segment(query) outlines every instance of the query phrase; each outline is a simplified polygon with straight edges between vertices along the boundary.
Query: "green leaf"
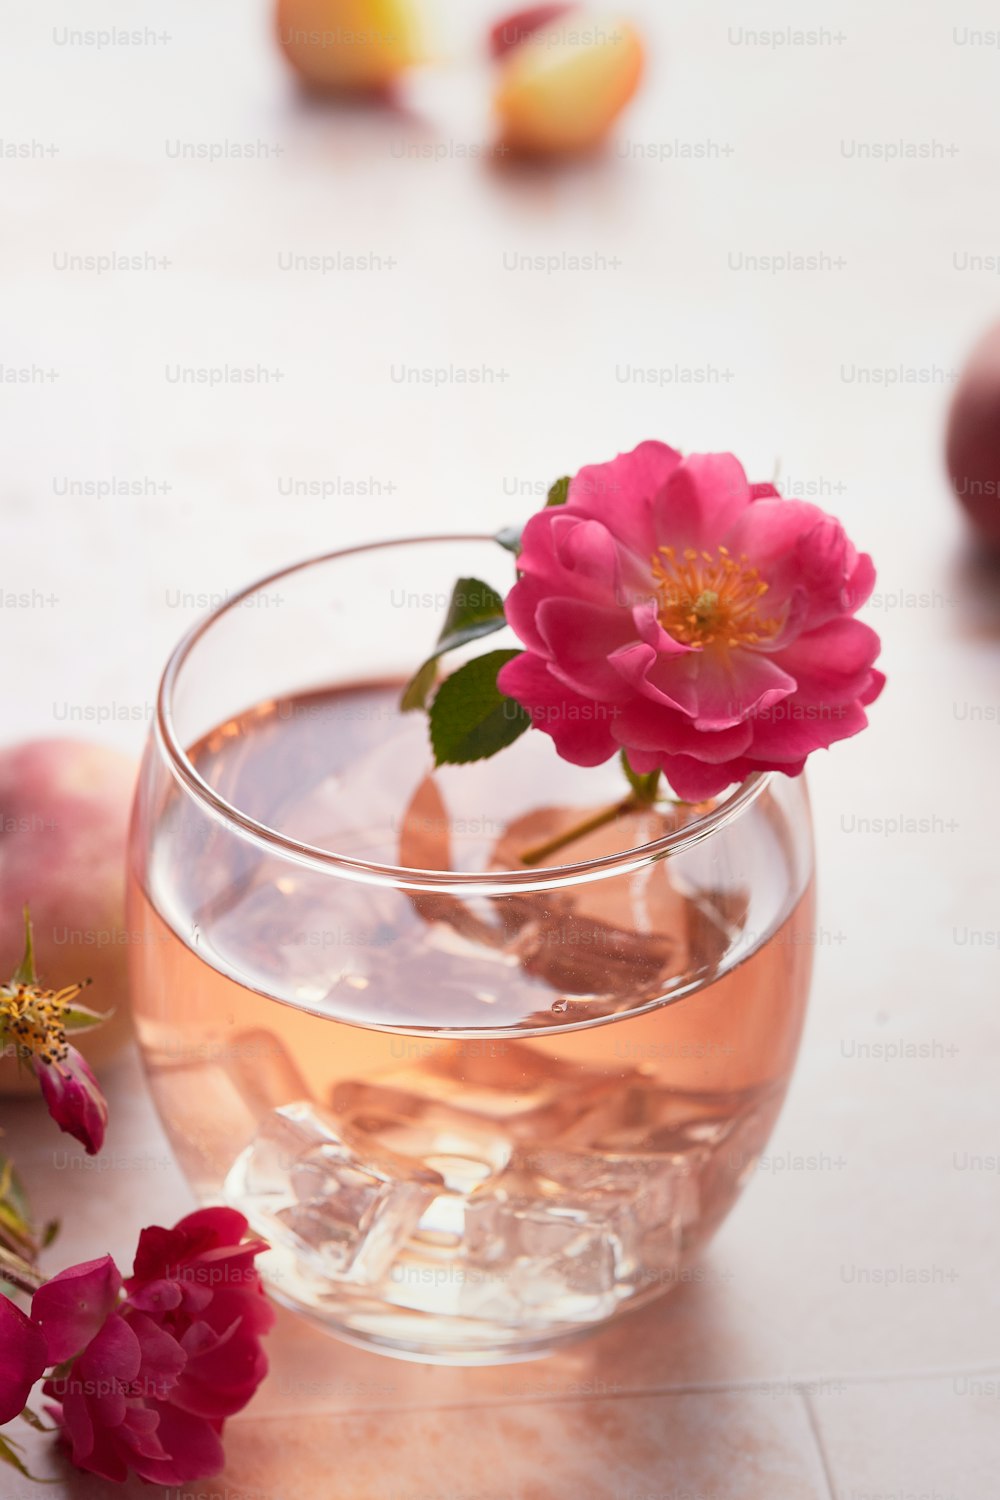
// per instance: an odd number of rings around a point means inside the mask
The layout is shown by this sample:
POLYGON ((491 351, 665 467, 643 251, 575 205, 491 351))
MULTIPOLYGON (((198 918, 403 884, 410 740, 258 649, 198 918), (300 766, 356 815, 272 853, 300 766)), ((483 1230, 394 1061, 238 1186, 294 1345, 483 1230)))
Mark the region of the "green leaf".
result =
POLYGON ((25 942, 23 957, 11 980, 14 985, 32 985, 37 983, 37 979, 33 943, 33 934, 29 908, 26 904, 23 909, 25 942))
POLYGON ((66 1007, 63 1020, 64 1028, 68 1034, 89 1030, 106 1023, 114 1015, 114 1010, 104 1013, 99 1013, 86 1006, 76 1005, 66 1007))
POLYGON ((503 695, 497 685, 497 675, 502 666, 522 653, 517 650, 496 650, 467 663, 446 679, 437 692, 430 709, 430 731, 436 765, 463 764, 488 758, 516 740, 532 723, 530 716, 516 701, 503 695))
POLYGON ((454 586, 448 609, 435 650, 406 686, 401 698, 401 709, 405 712, 424 707, 436 680, 438 659, 445 653, 502 629, 506 624, 501 596, 487 584, 475 578, 460 578, 454 586))
POLYGON ((437 679, 437 655, 426 660, 406 686, 400 700, 400 707, 403 712, 410 712, 424 707, 437 679))
POLYGON ((635 772, 629 763, 626 751, 622 750, 620 757, 621 764, 625 775, 638 801, 645 803, 651 803, 655 801, 661 772, 659 770, 643 775, 635 772))
POLYGON ((560 506, 566 504, 572 476, 564 476, 556 481, 550 488, 547 495, 546 507, 560 506))

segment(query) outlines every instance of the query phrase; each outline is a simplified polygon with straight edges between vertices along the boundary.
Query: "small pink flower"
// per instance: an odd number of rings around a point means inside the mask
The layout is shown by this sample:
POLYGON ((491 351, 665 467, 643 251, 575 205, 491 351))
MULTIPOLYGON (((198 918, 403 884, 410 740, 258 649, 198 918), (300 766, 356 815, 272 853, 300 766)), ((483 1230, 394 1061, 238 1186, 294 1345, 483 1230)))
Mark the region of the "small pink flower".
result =
POLYGON ((857 733, 868 723, 863 708, 877 697, 885 678, 872 666, 881 645, 875 632, 852 617, 869 596, 876 577, 870 557, 855 550, 837 521, 809 503, 781 498, 772 485, 751 485, 731 454, 682 456, 662 443, 646 442, 610 463, 583 468, 571 482, 566 505, 547 508, 527 522, 518 563, 520 577, 505 601, 506 618, 527 649, 503 667, 497 682, 553 739, 560 756, 578 765, 597 765, 623 749, 637 774, 663 770, 678 797, 697 802, 758 771, 776 770, 797 776, 810 752, 857 733))
POLYGON ((34 1056, 32 1063, 50 1114, 58 1126, 83 1144, 88 1154, 95 1155, 102 1149, 108 1118, 108 1106, 95 1076, 82 1055, 73 1047, 66 1045, 60 1058, 34 1056))
POLYGON ((26 1405, 31 1388, 41 1376, 48 1362, 46 1341, 42 1333, 24 1313, 5 1297, 0 1294, 0 1427, 19 1415, 26 1405))
POLYGON ((126 1283, 127 1305, 175 1334, 187 1354, 186 1365, 169 1400, 187 1412, 215 1419, 230 1416, 246 1405, 267 1373, 267 1360, 259 1341, 274 1323, 274 1312, 266 1297, 253 1260, 268 1247, 258 1240, 243 1242, 248 1222, 232 1209, 212 1208, 191 1214, 171 1230, 152 1228, 142 1231, 132 1277, 126 1283))
POLYGON ((69 1269, 46 1284, 34 1296, 31 1315, 47 1342, 47 1364, 71 1364, 47 1380, 43 1390, 59 1404, 52 1408, 68 1439, 75 1465, 118 1483, 132 1471, 151 1483, 169 1486, 209 1477, 224 1466, 221 1434, 225 1418, 245 1407, 268 1370, 259 1339, 273 1324, 274 1314, 265 1297, 253 1260, 266 1246, 260 1241, 241 1243, 248 1225, 241 1216, 227 1209, 208 1209, 189 1216, 173 1229, 147 1228, 141 1235, 133 1275, 125 1285, 110 1256, 69 1269))

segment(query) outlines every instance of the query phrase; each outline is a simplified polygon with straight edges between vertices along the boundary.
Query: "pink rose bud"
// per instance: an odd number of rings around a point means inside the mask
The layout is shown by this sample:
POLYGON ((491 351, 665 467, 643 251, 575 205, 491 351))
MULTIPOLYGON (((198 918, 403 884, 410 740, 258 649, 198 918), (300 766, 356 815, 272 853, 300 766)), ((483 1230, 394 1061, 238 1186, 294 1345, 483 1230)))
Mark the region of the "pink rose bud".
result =
POLYGON ((88 1154, 95 1155, 102 1149, 108 1118, 108 1106, 94 1074, 80 1053, 74 1047, 66 1047, 64 1057, 51 1061, 35 1058, 33 1064, 45 1100, 52 1118, 60 1128, 83 1144, 88 1154))

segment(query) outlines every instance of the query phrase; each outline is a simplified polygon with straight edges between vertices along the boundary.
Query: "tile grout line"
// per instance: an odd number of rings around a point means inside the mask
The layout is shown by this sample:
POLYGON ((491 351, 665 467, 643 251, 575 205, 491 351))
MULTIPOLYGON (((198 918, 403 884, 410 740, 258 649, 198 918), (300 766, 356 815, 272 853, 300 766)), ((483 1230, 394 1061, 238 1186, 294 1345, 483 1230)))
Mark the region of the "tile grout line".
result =
MULTIPOLYGON (((959 1375, 980 1376, 1000 1375, 1000 1365, 971 1368, 829 1376, 807 1376, 764 1378, 746 1381, 710 1382, 671 1386, 640 1386, 593 1391, 546 1392, 537 1390, 488 1396, 484 1399, 472 1399, 379 1406, 361 1405, 338 1408, 320 1407, 314 1411, 299 1410, 296 1415, 345 1418, 355 1416, 398 1415, 502 1409, 524 1405, 552 1405, 600 1401, 736 1394, 773 1395, 777 1389, 789 1395, 807 1396, 811 1388, 841 1384, 847 1386, 886 1385, 954 1378, 959 1375)), ((289 1412, 259 1412, 258 1421, 288 1420, 289 1412)))
POLYGON ((826 1500, 837 1500, 837 1496, 830 1459, 823 1439, 817 1414, 806 1388, 799 1385, 798 1390, 805 1412, 807 1424, 811 1434, 822 1472, 826 1491, 826 1500))

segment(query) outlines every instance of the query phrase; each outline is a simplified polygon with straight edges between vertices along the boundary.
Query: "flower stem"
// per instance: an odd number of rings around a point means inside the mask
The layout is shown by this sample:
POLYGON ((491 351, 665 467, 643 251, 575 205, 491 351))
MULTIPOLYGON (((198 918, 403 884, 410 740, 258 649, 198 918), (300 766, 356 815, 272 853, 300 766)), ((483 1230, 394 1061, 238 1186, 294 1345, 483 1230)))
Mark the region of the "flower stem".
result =
POLYGON ((37 1270, 19 1256, 0 1246, 0 1282, 6 1282, 31 1296, 47 1279, 37 1270))
POLYGON ((530 848, 520 855, 522 864, 530 867, 544 862, 548 857, 581 838, 613 822, 621 816, 644 805, 633 795, 607 808, 576 825, 570 829, 544 842, 530 848))
POLYGON ((564 832, 542 843, 531 847, 520 856, 522 864, 531 867, 543 863, 552 855, 587 835, 604 827, 625 815, 655 805, 660 773, 655 772, 648 776, 638 777, 631 771, 623 752, 622 763, 633 791, 628 797, 595 814, 564 832))

